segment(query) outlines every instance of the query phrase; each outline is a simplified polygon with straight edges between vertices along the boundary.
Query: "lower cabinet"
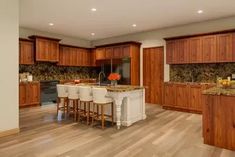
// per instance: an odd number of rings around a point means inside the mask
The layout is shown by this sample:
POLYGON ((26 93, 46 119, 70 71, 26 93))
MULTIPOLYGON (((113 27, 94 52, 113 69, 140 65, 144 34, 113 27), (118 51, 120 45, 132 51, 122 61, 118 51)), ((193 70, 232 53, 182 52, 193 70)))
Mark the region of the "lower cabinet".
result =
POLYGON ((30 106, 35 105, 39 105, 40 103, 40 83, 38 82, 29 82, 27 83, 20 83, 19 86, 19 106, 22 107, 30 106))
POLYGON ((167 109, 173 109, 191 112, 201 113, 202 111, 203 96, 202 94, 203 90, 205 90, 214 86, 214 84, 210 84, 190 83, 182 83, 166 82, 164 85, 164 103, 163 107, 167 109))

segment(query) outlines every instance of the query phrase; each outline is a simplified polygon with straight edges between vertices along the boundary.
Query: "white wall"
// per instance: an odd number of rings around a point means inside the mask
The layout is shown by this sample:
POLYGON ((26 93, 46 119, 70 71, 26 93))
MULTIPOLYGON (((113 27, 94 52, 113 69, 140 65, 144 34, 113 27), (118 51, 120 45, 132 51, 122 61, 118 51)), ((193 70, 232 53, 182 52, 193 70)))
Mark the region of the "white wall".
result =
POLYGON ((78 38, 72 37, 67 36, 53 33, 45 32, 37 30, 26 28, 20 27, 19 30, 19 36, 22 38, 28 38, 28 36, 34 35, 38 35, 57 38, 62 39, 60 42, 60 43, 72 45, 77 46, 90 48, 91 47, 91 43, 90 41, 78 38))
MULTIPOLYGON (((98 40, 92 42, 92 46, 118 42, 129 41, 138 41, 142 43, 141 50, 141 67, 140 65, 141 70, 141 74, 140 79, 142 85, 143 75, 142 77, 143 71, 142 73, 143 69, 142 58, 143 48, 148 47, 161 46, 165 46, 165 42, 162 38, 169 37, 185 35, 201 33, 217 31, 229 29, 234 29, 235 27, 235 16, 231 17, 220 19, 209 21, 204 22, 196 23, 180 26, 169 28, 160 29, 156 30, 138 33, 121 36, 98 40)), ((169 65, 165 64, 164 65, 164 81, 168 81, 169 79, 169 65)))
POLYGON ((19 116, 18 106, 19 108, 18 99, 18 41, 19 35, 18 31, 19 27, 18 18, 19 7, 18 0, 1 0, 0 3, 0 44, 1 42, 0 49, 0 73, 1 71, 0 81, 0 132, 12 129, 19 128, 19 116))

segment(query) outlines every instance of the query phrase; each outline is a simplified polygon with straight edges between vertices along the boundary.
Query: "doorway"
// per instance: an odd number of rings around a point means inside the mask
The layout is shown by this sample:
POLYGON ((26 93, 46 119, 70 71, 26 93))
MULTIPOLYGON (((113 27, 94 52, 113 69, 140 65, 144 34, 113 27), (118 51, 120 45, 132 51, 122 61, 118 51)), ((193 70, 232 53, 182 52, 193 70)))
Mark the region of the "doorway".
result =
POLYGON ((146 103, 157 104, 162 104, 162 95, 164 76, 164 47, 162 46, 163 47, 158 47, 144 48, 143 51, 143 85, 146 86, 145 95, 145 99, 146 103))

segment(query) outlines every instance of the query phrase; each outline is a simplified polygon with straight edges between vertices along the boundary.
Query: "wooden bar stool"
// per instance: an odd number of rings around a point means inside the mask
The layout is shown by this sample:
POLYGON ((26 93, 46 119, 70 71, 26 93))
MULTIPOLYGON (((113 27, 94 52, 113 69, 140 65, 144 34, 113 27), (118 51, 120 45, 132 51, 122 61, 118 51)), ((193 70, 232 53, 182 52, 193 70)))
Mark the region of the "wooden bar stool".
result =
POLYGON ((93 111, 91 116, 92 118, 92 127, 94 124, 94 120, 101 120, 101 126, 103 130, 104 128, 105 118, 111 118, 112 126, 113 124, 113 100, 111 98, 107 97, 107 90, 106 88, 98 87, 94 87, 92 88, 93 98, 93 111), (105 114, 104 111, 104 107, 108 105, 111 105, 111 115, 105 114), (101 113, 99 112, 100 110, 101 107, 101 113), (95 109, 96 107, 96 111, 95 113, 95 109))
POLYGON ((74 121, 78 120, 77 119, 77 112, 79 97, 78 91, 78 87, 74 85, 69 85, 68 88, 68 107, 69 115, 72 111, 74 117, 74 121), (73 106, 70 106, 71 105, 73 106))
POLYGON ((60 110, 64 110, 63 111, 65 115, 67 111, 68 113, 68 96, 67 87, 66 85, 58 84, 57 85, 57 115, 58 117, 58 113, 60 110), (62 103, 62 107, 61 105, 62 103))
POLYGON ((81 116, 82 117, 86 118, 87 124, 88 125, 89 125, 90 115, 90 106, 92 102, 92 91, 90 86, 78 86, 79 96, 80 100, 79 107, 79 121, 81 116))

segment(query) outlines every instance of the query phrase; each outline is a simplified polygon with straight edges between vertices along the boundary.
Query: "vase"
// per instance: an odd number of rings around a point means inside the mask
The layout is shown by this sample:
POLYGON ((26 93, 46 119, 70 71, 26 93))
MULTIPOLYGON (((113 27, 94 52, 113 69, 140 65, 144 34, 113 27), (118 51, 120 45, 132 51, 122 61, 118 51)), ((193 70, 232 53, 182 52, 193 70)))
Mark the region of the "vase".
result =
POLYGON ((111 82, 111 86, 116 86, 117 84, 117 80, 112 80, 111 82))

